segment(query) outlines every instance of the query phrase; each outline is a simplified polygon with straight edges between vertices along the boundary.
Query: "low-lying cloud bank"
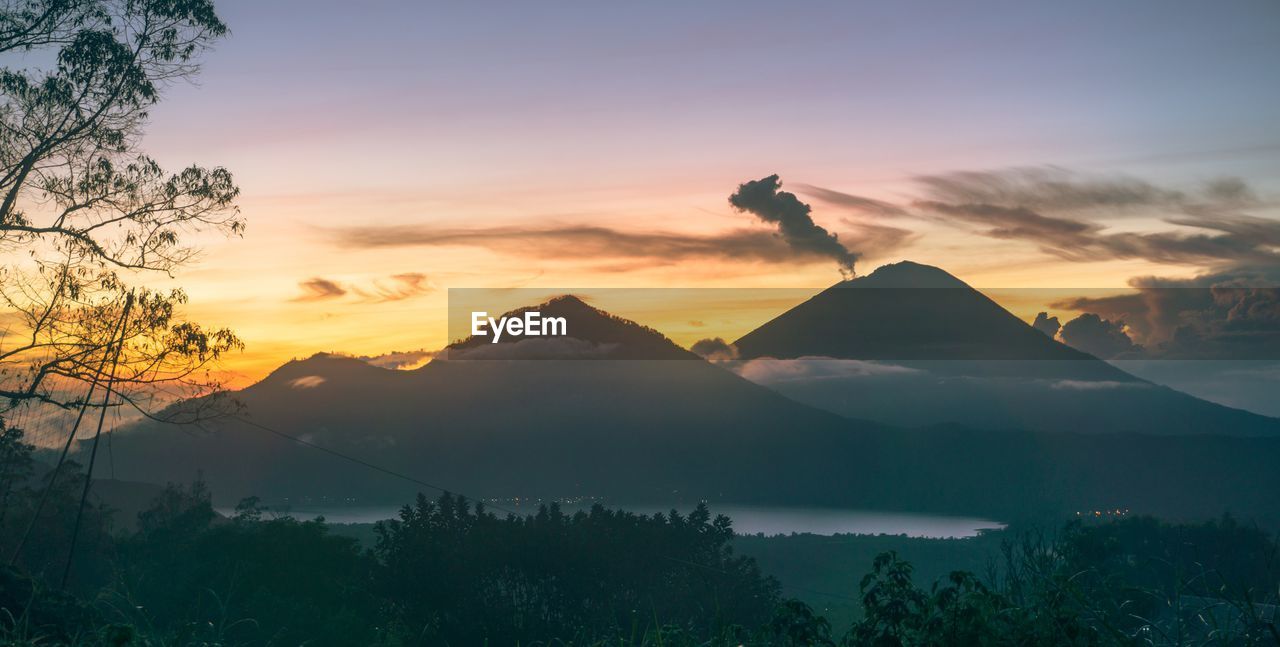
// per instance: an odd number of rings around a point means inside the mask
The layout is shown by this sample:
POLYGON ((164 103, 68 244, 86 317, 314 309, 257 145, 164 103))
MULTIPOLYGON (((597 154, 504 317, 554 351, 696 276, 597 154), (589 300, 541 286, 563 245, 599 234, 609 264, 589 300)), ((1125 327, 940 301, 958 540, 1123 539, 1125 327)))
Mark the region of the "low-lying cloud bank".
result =
POLYGON ((360 360, 377 367, 398 370, 414 368, 418 367, 437 356, 441 351, 421 349, 412 351, 393 351, 378 355, 370 355, 355 357, 360 360))
POLYGON ((793 359, 759 358, 732 364, 733 371, 750 381, 765 385, 772 385, 780 383, 855 378, 915 376, 926 375, 925 371, 903 366, 872 361, 841 359, 825 357, 802 357, 793 359))

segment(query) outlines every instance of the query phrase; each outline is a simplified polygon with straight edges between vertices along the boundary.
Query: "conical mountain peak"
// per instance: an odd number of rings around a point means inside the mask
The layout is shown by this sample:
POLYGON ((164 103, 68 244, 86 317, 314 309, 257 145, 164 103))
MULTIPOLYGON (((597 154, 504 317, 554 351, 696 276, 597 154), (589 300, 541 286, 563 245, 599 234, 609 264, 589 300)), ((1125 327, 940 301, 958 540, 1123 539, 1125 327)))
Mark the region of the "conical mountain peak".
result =
POLYGON ((841 287, 912 288, 958 288, 969 287, 964 282, 940 268, 908 261, 901 262, 880 266, 869 275, 836 284, 841 287))
POLYGON ((737 340, 736 345, 742 358, 768 357, 789 358, 812 356, 867 360, 1064 360, 1097 365, 1093 372, 1108 379, 1132 379, 1125 373, 1043 335, 975 289, 940 268, 906 261, 880 267, 868 276, 836 284, 737 340))

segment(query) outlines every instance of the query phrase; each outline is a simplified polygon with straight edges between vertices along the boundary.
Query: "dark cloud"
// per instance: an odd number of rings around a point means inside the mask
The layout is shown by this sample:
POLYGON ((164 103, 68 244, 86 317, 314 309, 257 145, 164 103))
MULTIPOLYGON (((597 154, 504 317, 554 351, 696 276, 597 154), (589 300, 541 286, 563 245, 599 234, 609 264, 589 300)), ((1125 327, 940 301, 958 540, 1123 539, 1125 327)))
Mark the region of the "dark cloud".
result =
POLYGON ((1211 200, 1240 208, 1256 205, 1260 203, 1258 197, 1248 185, 1238 178, 1222 178, 1209 182, 1205 188, 1205 195, 1211 200))
POLYGON ((299 287, 303 290, 303 294, 293 299, 295 301, 315 301, 338 298, 346 295, 348 291, 335 282, 318 276, 299 283, 299 287))
POLYGON ((1139 277, 1129 281, 1138 292, 1110 297, 1069 299, 1053 305, 1066 309, 1095 313, 1103 317, 1126 320, 1129 331, 1150 355, 1165 358, 1198 359, 1280 359, 1280 287, 1280 267, 1243 267, 1225 271, 1208 273, 1189 279, 1169 279, 1154 277, 1139 277))
POLYGON ((412 351, 393 351, 379 355, 367 356, 360 356, 356 358, 377 367, 392 369, 401 369, 415 367, 435 357, 439 351, 421 349, 412 351))
POLYGON ((1142 351, 1141 347, 1135 345, 1126 333, 1124 322, 1104 319, 1094 313, 1086 313, 1068 322, 1062 326, 1060 333, 1063 342, 1075 348, 1101 358, 1131 357, 1142 351))
POLYGON ((1264 206, 1244 182, 1233 177, 1212 181, 1196 193, 1173 190, 1136 179, 1085 177, 1054 166, 989 172, 967 172, 916 178, 927 196, 913 203, 917 208, 951 222, 985 228, 984 234, 999 238, 1025 240, 1039 245, 1043 251, 1070 260, 1143 259, 1162 263, 1230 266, 1245 263, 1280 264, 1280 255, 1275 248, 1280 240, 1280 221, 1254 217, 1239 212, 1243 209, 1264 206), (1170 230, 1146 233, 1112 231, 1085 216, 1102 216, 1124 211, 1158 214, 1168 225, 1200 231, 1170 230))
POLYGON ((1026 207, 1012 207, 986 203, 959 203, 955 204, 930 200, 918 200, 912 204, 918 208, 968 223, 990 227, 987 234, 999 238, 1023 238, 1080 241, 1075 237, 1100 230, 1097 226, 1070 219, 1044 216, 1026 207))
POLYGON ((1039 312, 1031 326, 1051 338, 1055 338, 1061 328, 1061 324, 1057 316, 1049 317, 1046 312, 1039 312))
MULTIPOLYGON (((779 263, 829 258, 828 254, 814 250, 796 249, 771 232, 743 229, 708 235, 699 235, 664 232, 627 232, 605 227, 568 225, 564 226, 532 227, 507 226, 466 229, 433 227, 428 225, 370 226, 327 229, 322 232, 336 245, 353 248, 470 246, 483 248, 506 254, 546 259, 586 261, 604 259, 616 259, 677 261, 708 258, 779 263)), ((887 246, 904 243, 910 235, 908 231, 870 227, 854 231, 851 240, 884 246, 878 251, 887 251, 887 246)), ((622 263, 621 267, 630 270, 644 265, 622 263)))
POLYGON ((793 249, 802 253, 826 256, 836 260, 843 275, 853 277, 855 262, 858 256, 839 241, 838 237, 815 223, 810 215, 811 207, 802 202, 792 193, 780 190, 781 183, 778 175, 772 175, 764 178, 743 183, 729 198, 730 204, 740 211, 752 213, 766 223, 777 225, 779 236, 793 249))
POLYGON ((690 351, 710 361, 720 361, 737 359, 739 355, 737 348, 732 344, 719 337, 702 339, 696 342, 690 347, 690 351))

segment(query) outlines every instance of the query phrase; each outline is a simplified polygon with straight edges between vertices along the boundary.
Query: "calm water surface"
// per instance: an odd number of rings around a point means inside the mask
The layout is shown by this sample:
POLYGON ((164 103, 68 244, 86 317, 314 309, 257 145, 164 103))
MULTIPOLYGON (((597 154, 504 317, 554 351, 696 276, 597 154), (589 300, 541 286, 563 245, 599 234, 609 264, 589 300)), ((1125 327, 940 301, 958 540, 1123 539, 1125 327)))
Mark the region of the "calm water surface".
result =
MULTIPOLYGON (((928 538, 959 538, 976 536, 980 530, 1002 528, 1004 524, 979 518, 822 508, 728 505, 712 505, 712 514, 723 514, 732 518, 735 531, 741 534, 761 533, 768 535, 807 533, 822 535, 845 534, 886 534, 928 538)), ((396 517, 400 508, 382 507, 298 507, 289 511, 290 516, 305 520, 322 516, 331 523, 370 523, 396 517)), ((669 511, 672 506, 619 504, 610 506, 646 514, 669 511)), ((533 515, 538 509, 536 505, 503 504, 502 508, 533 515)), ((585 507, 562 504, 564 512, 571 513, 585 507)), ((687 514, 692 506, 675 506, 683 514, 687 514)))

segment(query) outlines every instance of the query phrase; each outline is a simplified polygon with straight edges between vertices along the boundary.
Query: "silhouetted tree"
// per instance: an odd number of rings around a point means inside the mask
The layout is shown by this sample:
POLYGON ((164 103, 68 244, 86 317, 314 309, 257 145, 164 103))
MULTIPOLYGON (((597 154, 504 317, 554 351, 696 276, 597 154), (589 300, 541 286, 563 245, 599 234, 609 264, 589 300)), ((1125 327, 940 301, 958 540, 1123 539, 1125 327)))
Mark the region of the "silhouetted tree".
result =
POLYGON ((182 290, 156 291, 130 287, 129 278, 150 273, 171 274, 196 253, 185 236, 207 229, 237 234, 244 227, 234 203, 239 191, 226 169, 192 166, 172 175, 136 149, 151 106, 158 102, 165 85, 193 77, 201 54, 227 31, 208 0, 28 0, 0 3, 0 52, 32 66, 0 68, 0 249, 6 253, 0 272, 0 303, 19 315, 0 347, 0 409, 35 400, 70 407, 87 404, 85 382, 101 381, 125 295, 136 292, 136 302, 118 337, 125 341, 114 390, 119 398, 135 404, 146 398, 187 395, 212 384, 200 371, 212 359, 240 344, 228 329, 209 330, 181 318, 176 310, 187 300, 182 290))
POLYGON ((434 502, 421 495, 414 506, 405 506, 398 519, 380 524, 375 554, 379 560, 379 588, 394 604, 395 618, 406 634, 428 644, 488 641, 492 644, 512 644, 556 636, 566 639, 591 640, 630 635, 638 627, 676 627, 687 635, 707 637, 766 624, 778 602, 778 583, 760 574, 753 560, 734 555, 728 544, 733 535, 728 518, 713 518, 703 505, 686 517, 675 512, 646 516, 597 507, 567 516, 555 505, 541 508, 535 516, 500 518, 458 497, 445 495, 434 502))
POLYGON ((32 473, 34 462, 32 456, 33 446, 24 441, 24 430, 7 425, 4 419, 0 417, 0 537, 6 536, 6 522, 10 520, 9 509, 11 504, 16 503, 15 496, 25 487, 32 473))

